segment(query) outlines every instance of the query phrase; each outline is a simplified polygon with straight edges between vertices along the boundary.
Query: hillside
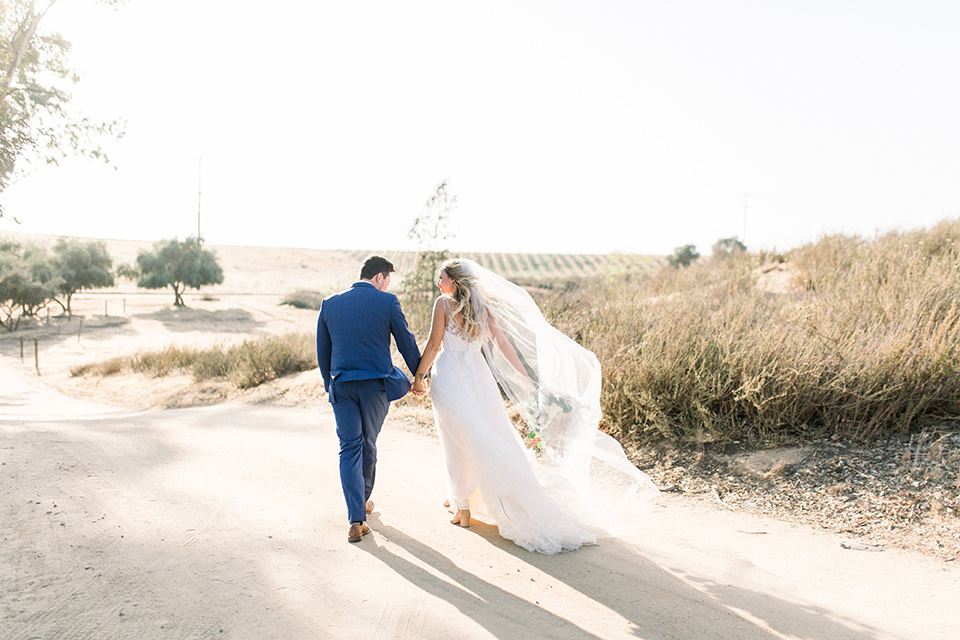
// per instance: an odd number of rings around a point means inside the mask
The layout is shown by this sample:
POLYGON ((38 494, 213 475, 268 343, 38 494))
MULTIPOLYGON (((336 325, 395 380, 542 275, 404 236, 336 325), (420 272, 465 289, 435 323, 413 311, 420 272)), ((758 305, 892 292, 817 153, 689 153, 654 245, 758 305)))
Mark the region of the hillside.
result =
MULTIPOLYGON (((225 274, 224 284, 214 287, 205 287, 203 291, 213 294, 284 294, 298 289, 333 291, 346 286, 355 280, 363 258, 377 252, 393 262, 398 272, 397 283, 415 265, 417 253, 413 251, 381 250, 327 250, 296 248, 258 247, 211 244, 206 246, 217 253, 225 274)), ((659 267, 663 262, 663 257, 632 254, 533 254, 468 252, 460 256, 474 260, 509 279, 520 279, 528 283, 559 280, 603 274, 616 274, 659 267)), ((102 239, 115 265, 134 262, 138 253, 153 247, 152 241, 102 239)), ((35 242, 52 248, 59 236, 3 231, 0 236, 22 243, 35 242)), ((117 288, 121 291, 131 291, 137 289, 132 282, 120 281, 117 288)))

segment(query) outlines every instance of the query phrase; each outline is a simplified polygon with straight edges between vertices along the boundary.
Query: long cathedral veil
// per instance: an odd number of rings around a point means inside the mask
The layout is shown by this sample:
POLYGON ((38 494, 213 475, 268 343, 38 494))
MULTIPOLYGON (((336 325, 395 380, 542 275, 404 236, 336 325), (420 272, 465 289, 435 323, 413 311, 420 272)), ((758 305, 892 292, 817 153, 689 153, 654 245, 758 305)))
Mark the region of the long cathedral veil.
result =
POLYGON ((528 427, 528 435, 535 439, 543 463, 568 481, 576 491, 575 508, 591 520, 602 520, 609 526, 610 512, 641 506, 659 491, 651 479, 632 464, 618 442, 598 428, 601 420, 601 366, 595 355, 549 324, 529 294, 524 289, 470 260, 460 259, 463 270, 475 280, 473 296, 476 307, 490 313, 526 368, 526 376, 517 370, 494 340, 488 338, 483 346, 484 356, 497 381, 528 427))

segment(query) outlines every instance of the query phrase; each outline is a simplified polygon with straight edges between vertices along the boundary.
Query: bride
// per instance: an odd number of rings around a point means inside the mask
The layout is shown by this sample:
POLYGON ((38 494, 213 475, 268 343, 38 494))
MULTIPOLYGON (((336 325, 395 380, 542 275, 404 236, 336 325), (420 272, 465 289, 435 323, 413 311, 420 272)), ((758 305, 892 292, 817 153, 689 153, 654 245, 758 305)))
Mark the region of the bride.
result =
POLYGON ((618 442, 599 430, 601 371, 596 356, 548 324, 527 292, 468 259, 447 260, 438 271, 438 286, 442 293, 434 305, 431 331, 414 379, 413 391, 426 392, 428 376, 435 420, 445 467, 449 505, 457 510, 451 522, 467 528, 472 518, 496 525, 502 536, 531 551, 553 554, 596 543, 598 534, 608 532, 610 515, 603 510, 604 497, 610 498, 610 507, 621 510, 658 492, 653 483, 628 460, 618 442), (524 420, 532 450, 525 445, 507 413, 501 389, 524 420))

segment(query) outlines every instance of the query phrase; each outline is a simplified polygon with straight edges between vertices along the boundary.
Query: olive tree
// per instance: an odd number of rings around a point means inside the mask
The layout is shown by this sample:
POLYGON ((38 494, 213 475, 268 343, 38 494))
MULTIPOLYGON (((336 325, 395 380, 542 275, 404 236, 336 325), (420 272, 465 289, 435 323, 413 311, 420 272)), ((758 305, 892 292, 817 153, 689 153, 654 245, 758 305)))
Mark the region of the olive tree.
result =
POLYGON ((203 285, 223 283, 223 272, 218 262, 215 252, 202 248, 202 238, 191 237, 181 241, 174 239, 155 243, 152 251, 142 251, 137 255, 136 264, 138 276, 136 286, 149 289, 158 289, 170 286, 175 294, 175 306, 184 306, 182 294, 188 287, 198 289, 203 285))
POLYGON ((110 287, 114 285, 114 277, 111 272, 112 261, 103 242, 82 242, 72 239, 59 239, 54 248, 56 269, 60 280, 59 291, 65 298, 64 306, 68 315, 72 316, 71 304, 73 295, 78 291, 98 287, 110 287))
POLYGON ((14 317, 19 307, 23 285, 29 278, 20 256, 20 244, 0 241, 0 324, 12 332, 20 321, 14 317))
POLYGON ((43 246, 31 244, 26 246, 10 242, 2 242, 0 246, 0 323, 12 332, 17 328, 24 317, 36 316, 39 311, 56 298, 61 282, 55 263, 43 246))

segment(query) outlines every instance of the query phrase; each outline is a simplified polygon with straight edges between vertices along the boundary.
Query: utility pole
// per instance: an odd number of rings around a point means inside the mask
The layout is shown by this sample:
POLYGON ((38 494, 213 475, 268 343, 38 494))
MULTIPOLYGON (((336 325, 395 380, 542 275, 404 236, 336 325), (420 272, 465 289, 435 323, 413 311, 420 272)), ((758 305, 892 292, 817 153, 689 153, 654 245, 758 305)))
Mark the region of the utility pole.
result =
POLYGON ((197 223, 197 265, 198 269, 202 266, 202 262, 201 225, 200 227, 201 217, 202 170, 202 156, 198 160, 198 200, 197 223))
POLYGON ((202 171, 202 157, 198 159, 198 201, 197 224, 197 241, 199 246, 201 237, 200 224, 201 202, 202 171))
POLYGON ((742 197, 744 198, 743 221, 743 233, 741 241, 746 246, 746 236, 747 218, 748 198, 751 194, 747 193, 742 197))

